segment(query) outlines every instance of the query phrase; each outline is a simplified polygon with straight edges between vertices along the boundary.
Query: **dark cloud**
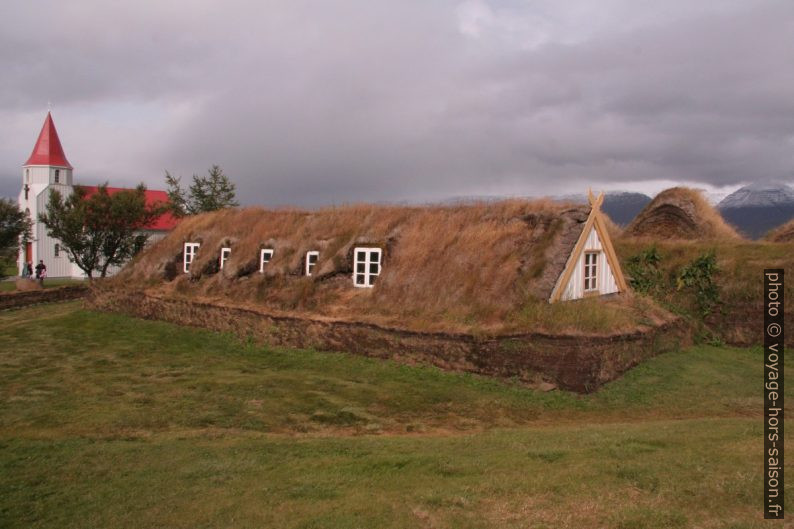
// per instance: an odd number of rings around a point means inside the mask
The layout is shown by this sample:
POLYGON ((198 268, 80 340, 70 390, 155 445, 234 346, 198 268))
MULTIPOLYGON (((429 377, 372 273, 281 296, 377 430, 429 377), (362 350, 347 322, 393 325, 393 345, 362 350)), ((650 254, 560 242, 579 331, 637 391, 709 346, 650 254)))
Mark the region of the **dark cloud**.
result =
POLYGON ((335 2, 97 2, 6 2, 0 9, 0 116, 5 124, 0 143, 0 193, 16 193, 21 165, 30 149, 50 99, 65 147, 80 181, 160 185, 164 168, 188 177, 217 162, 237 181, 243 203, 310 204, 391 200, 428 200, 465 195, 569 193, 589 185, 634 187, 675 180, 724 187, 754 180, 794 180, 794 39, 794 5, 789 1, 722 1, 717 8, 677 0, 660 4, 612 0, 596 3, 585 1, 335 2))

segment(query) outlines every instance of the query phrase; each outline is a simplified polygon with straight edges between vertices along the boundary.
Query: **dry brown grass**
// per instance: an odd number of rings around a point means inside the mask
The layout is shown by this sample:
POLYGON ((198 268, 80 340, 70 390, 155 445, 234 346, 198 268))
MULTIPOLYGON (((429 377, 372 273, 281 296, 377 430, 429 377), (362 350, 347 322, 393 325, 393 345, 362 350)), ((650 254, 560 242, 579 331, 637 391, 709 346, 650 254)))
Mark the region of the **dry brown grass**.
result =
POLYGON ((719 213, 703 196, 699 190, 683 187, 674 187, 658 194, 629 225, 624 232, 624 236, 668 240, 672 239, 695 240, 701 239, 712 240, 742 240, 735 229, 728 225, 719 213))
MULTIPOLYGON (((156 293, 251 305, 285 313, 310 313, 314 316, 367 321, 422 330, 490 330, 494 329, 559 330, 560 325, 547 316, 554 310, 545 303, 580 232, 590 208, 548 201, 511 201, 450 206, 409 207, 358 205, 309 211, 293 209, 267 210, 259 208, 231 209, 186 219, 165 239, 153 246, 113 280, 114 284, 150 289, 156 293), (359 245, 383 248, 383 270, 373 290, 352 287, 352 249, 359 245), (182 273, 181 253, 184 241, 202 242, 190 275, 182 273), (302 276, 304 255, 311 250, 319 250, 320 256, 312 278, 302 276), (532 320, 514 316, 526 311, 527 302, 541 302, 543 317, 532 320), (263 275, 258 272, 258 252, 263 246, 276 250, 263 275), (213 273, 222 246, 230 246, 233 252, 223 271, 213 273), (163 281, 167 268, 175 269, 173 281, 163 281)), ((577 330, 604 332, 636 324, 641 317, 622 306, 602 313, 615 315, 613 325, 599 317, 577 330)))
POLYGON ((794 242, 794 220, 792 220, 772 230, 764 236, 764 240, 777 243, 787 243, 794 242))

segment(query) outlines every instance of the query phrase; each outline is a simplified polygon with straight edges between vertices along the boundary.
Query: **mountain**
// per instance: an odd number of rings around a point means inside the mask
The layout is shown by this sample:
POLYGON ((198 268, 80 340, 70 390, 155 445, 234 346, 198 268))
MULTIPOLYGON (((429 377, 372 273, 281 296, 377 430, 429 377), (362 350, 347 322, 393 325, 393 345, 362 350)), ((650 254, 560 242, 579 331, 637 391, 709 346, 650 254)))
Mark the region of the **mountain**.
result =
POLYGON ((784 184, 752 184, 741 188, 724 198, 717 206, 724 219, 750 238, 757 239, 770 230, 791 220, 794 216, 794 188, 784 184))
MULTIPOLYGON (((642 193, 632 192, 606 192, 601 210, 608 215, 610 219, 620 226, 624 226, 630 223, 645 206, 651 201, 651 197, 642 193)), ((587 203, 587 196, 583 194, 571 194, 554 197, 559 200, 566 200, 581 203, 587 203)))
POLYGON ((620 226, 624 226, 630 223, 651 200, 651 197, 642 193, 630 192, 617 192, 613 193, 606 193, 601 210, 608 215, 610 219, 620 226))
MULTIPOLYGON (((607 192, 601 209, 608 215, 610 219, 620 226, 624 226, 631 222, 642 209, 651 201, 651 197, 642 193, 630 192, 607 192)), ((475 202, 489 202, 503 200, 510 197, 482 195, 471 196, 455 196, 441 202, 445 204, 453 204, 475 202)), ((548 197, 554 200, 566 201, 583 204, 587 204, 587 194, 567 194, 548 197)), ((530 199, 537 197, 517 197, 530 199)))

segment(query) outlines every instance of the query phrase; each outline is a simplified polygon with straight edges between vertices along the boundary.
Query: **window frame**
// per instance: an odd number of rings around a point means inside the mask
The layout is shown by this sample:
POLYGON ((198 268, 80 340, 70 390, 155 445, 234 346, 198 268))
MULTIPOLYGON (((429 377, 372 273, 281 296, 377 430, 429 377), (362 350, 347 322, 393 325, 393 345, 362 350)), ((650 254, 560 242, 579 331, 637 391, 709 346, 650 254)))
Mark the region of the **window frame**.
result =
POLYGON ((223 270, 226 260, 227 262, 230 257, 231 253, 231 248, 229 247, 222 247, 220 251, 219 264, 219 269, 223 270))
POLYGON ((274 249, 270 248, 261 248, 259 256, 259 273, 264 273, 264 269, 266 264, 272 260, 274 253, 274 249), (265 255, 269 255, 266 261, 265 259, 265 255))
POLYGON ((600 251, 587 251, 584 253, 583 270, 583 292, 588 293, 595 293, 599 291, 598 278, 598 272, 600 251), (588 257, 592 257, 592 262, 588 263, 588 257))
POLYGON ((55 243, 54 246, 54 258, 58 258, 60 257, 60 253, 61 247, 59 243, 55 243))
POLYGON ((313 275, 312 272, 316 265, 319 260, 319 251, 314 250, 312 251, 307 251, 305 255, 304 276, 310 277, 313 275), (312 256, 317 257, 313 263, 309 260, 312 256))
POLYGON ((194 260, 200 248, 200 243, 194 242, 185 242, 183 246, 183 273, 189 273, 190 266, 194 260), (190 254, 190 260, 188 260, 188 254, 190 254), (192 249, 188 252, 188 248, 192 249))
POLYGON ((382 269, 383 249, 378 247, 365 247, 354 247, 353 256, 353 268, 352 279, 354 287, 359 288, 374 288, 375 279, 380 276, 382 269), (360 274, 364 276, 364 283, 358 283, 357 278, 360 274), (365 252, 364 261, 359 261, 359 252, 365 252), (373 273, 371 270, 371 264, 377 264, 377 272, 373 273), (364 272, 358 272, 359 263, 364 265, 364 272), (377 254, 377 261, 372 261, 372 254, 377 254))
POLYGON ((60 184, 60 169, 55 169, 54 174, 54 183, 58 184, 59 182, 60 184))

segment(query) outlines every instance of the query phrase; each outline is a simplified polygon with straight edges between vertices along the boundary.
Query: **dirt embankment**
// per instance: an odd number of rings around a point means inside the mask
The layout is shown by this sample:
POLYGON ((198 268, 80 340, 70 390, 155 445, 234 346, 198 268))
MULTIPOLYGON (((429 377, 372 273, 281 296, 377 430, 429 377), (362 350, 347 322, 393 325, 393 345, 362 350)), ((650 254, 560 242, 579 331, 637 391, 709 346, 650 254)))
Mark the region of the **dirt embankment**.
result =
MULTIPOLYGON (((706 318, 706 323, 710 328, 719 330, 719 337, 726 343, 733 346, 745 347, 762 345, 764 338, 764 306, 762 302, 748 302, 732 303, 729 308, 713 313, 706 318)), ((785 327, 794 328, 794 314, 789 310, 785 315, 785 327)), ((785 343, 785 347, 794 347, 794 333, 787 333, 785 343)))
POLYGON ((13 292, 4 293, 0 294, 0 310, 4 310, 13 309, 35 304, 64 301, 82 298, 88 293, 88 286, 80 284, 78 285, 70 285, 48 289, 13 292))
POLYGON ((260 310, 162 297, 122 289, 94 288, 86 302, 91 308, 231 333, 269 345, 351 352, 366 356, 391 359, 399 362, 433 365, 445 369, 508 378, 517 378, 526 383, 550 382, 562 388, 579 392, 591 392, 650 356, 687 345, 691 340, 688 328, 679 320, 642 331, 608 336, 593 336, 530 334, 480 336, 470 334, 416 332, 359 322, 272 315, 260 310))

